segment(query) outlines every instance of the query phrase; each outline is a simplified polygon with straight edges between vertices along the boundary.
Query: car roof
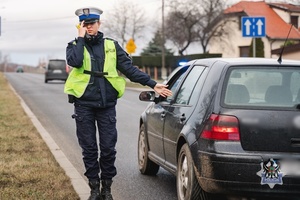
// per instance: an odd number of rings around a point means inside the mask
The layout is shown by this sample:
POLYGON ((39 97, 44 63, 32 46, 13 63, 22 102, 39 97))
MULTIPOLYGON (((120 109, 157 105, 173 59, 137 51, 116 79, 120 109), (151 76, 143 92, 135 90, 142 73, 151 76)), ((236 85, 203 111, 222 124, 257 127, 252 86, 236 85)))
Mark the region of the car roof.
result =
POLYGON ((67 61, 64 59, 49 59, 49 61, 67 61))
POLYGON ((272 65, 279 65, 277 66, 284 65, 298 65, 300 68, 300 61, 296 60, 293 60, 283 59, 281 63, 279 63, 277 59, 267 58, 252 58, 246 57, 248 58, 213 58, 197 59, 189 62, 188 64, 193 64, 191 63, 198 64, 204 64, 210 66, 212 63, 217 62, 224 62, 228 64, 229 65, 272 65))

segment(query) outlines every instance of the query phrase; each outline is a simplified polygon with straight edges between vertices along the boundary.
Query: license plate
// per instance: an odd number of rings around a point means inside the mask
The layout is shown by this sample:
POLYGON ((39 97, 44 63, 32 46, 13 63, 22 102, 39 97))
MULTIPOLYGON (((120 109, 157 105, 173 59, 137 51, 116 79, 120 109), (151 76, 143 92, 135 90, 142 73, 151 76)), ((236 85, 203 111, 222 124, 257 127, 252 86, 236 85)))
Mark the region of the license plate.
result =
POLYGON ((62 71, 60 70, 53 70, 53 73, 62 73, 62 71))

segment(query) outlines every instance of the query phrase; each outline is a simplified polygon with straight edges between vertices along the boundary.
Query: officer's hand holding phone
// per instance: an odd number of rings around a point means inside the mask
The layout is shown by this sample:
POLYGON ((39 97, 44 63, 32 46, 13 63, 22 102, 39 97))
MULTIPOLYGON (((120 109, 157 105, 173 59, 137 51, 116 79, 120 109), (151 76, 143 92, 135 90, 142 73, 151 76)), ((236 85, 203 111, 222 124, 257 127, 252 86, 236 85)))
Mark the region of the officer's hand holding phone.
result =
POLYGON ((77 26, 78 28, 78 37, 84 37, 87 31, 86 27, 84 25, 84 21, 83 21, 77 26))

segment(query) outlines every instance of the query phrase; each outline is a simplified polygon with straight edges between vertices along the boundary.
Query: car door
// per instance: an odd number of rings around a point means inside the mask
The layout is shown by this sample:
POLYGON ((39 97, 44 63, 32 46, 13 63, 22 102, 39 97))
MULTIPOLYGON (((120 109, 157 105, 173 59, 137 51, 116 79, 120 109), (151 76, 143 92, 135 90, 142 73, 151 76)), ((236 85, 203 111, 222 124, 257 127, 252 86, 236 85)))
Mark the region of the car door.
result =
MULTIPOLYGON (((204 78, 200 79, 202 75, 204 76, 206 67, 197 65, 192 68, 187 75, 177 91, 173 96, 173 102, 169 106, 168 110, 164 114, 165 121, 164 126, 163 142, 166 161, 166 165, 170 168, 175 169, 176 167, 176 150, 178 137, 181 132, 187 121, 191 115, 195 107, 201 88, 203 84, 204 78), (197 84, 200 80, 201 84, 197 84)), ((190 127, 185 127, 188 129, 190 127)))
MULTIPOLYGON (((153 103, 146 112, 147 116, 147 126, 148 142, 150 153, 153 158, 154 156, 156 160, 163 163, 165 160, 164 152, 163 147, 163 136, 164 118, 165 114, 169 108, 172 97, 164 98, 160 97, 158 101, 160 102, 156 103, 153 103)), ((184 67, 177 71, 172 77, 167 84, 169 85, 169 89, 173 92, 173 95, 175 93, 180 82, 184 76, 185 70, 186 72, 187 67, 184 67)))

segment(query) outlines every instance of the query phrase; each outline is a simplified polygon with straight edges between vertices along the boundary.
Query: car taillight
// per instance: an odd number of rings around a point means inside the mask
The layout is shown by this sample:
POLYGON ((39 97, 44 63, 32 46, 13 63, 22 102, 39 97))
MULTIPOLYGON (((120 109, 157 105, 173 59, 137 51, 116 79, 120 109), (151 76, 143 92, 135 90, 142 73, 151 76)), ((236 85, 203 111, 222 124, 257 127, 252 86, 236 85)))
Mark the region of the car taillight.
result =
POLYGON ((212 114, 209 119, 201 135, 201 138, 209 139, 214 140, 230 140, 239 141, 240 139, 240 135, 238 125, 238 120, 236 117, 232 116, 220 115, 212 114))

